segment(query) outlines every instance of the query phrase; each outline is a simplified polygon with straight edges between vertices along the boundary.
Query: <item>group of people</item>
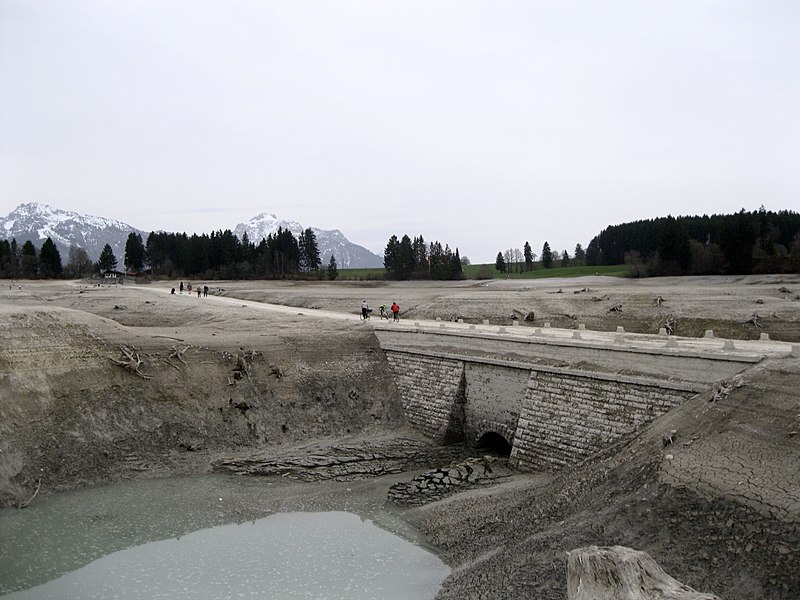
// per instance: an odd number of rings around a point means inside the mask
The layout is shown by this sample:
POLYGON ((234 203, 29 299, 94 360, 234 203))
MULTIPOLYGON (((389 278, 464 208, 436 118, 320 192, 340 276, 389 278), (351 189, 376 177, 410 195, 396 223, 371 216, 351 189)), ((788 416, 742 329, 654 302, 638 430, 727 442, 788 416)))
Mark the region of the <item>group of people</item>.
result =
MULTIPOLYGON (((179 292, 181 295, 184 291, 184 288, 191 296, 193 288, 191 282, 188 282, 186 286, 183 285, 185 284, 181 281, 179 285, 179 292)), ((207 285, 204 285, 202 288, 198 286, 196 289, 196 293, 198 298, 202 296, 207 297, 209 289, 207 285)), ((171 294, 175 294, 175 288, 171 288, 171 294)))
MULTIPOLYGON (((385 304, 381 304, 379 308, 381 320, 384 318, 389 319, 389 311, 392 315, 393 321, 399 321, 400 306, 393 301, 388 311, 385 304)), ((372 311, 366 300, 363 300, 361 307, 361 316, 362 320, 369 319, 372 311)))

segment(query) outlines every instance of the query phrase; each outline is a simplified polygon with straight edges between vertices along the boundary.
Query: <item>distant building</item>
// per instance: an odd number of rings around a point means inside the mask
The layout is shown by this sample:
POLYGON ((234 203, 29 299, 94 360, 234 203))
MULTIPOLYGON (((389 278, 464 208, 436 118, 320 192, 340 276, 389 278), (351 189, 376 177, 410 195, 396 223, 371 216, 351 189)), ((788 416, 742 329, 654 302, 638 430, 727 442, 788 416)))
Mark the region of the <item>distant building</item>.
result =
POLYGON ((113 270, 101 271, 101 277, 108 282, 112 283, 116 283, 123 280, 125 273, 119 271, 113 270))

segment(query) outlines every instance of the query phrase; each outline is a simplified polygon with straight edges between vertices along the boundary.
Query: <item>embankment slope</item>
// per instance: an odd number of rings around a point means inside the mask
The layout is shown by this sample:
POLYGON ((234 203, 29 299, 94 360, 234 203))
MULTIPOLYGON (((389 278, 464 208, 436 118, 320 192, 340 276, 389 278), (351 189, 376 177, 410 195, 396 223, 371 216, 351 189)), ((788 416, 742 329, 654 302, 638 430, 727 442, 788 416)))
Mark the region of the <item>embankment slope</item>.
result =
POLYGON ((699 590, 713 592, 728 600, 760 598, 796 598, 800 587, 800 412, 796 390, 800 388, 800 362, 795 358, 768 360, 724 385, 699 395, 662 417, 640 434, 560 474, 554 481, 538 486, 533 482, 522 489, 519 482, 479 493, 462 495, 415 510, 418 523, 455 569, 439 598, 493 598, 498 597, 564 599, 566 592, 565 555, 569 550, 590 545, 624 545, 649 552, 669 574, 699 590))
POLYGON ((19 502, 31 495, 41 480, 42 494, 127 477, 206 471, 215 457, 248 448, 262 448, 403 425, 403 420, 383 357, 371 332, 342 323, 321 323, 300 313, 288 318, 241 306, 211 307, 189 299, 127 294, 122 305, 119 291, 95 288, 66 290, 44 298, 41 287, 32 297, 0 305, 0 505, 19 502), (118 363, 130 363, 130 357, 139 358, 138 374, 118 363), (93 312, 118 317, 117 322, 93 312))

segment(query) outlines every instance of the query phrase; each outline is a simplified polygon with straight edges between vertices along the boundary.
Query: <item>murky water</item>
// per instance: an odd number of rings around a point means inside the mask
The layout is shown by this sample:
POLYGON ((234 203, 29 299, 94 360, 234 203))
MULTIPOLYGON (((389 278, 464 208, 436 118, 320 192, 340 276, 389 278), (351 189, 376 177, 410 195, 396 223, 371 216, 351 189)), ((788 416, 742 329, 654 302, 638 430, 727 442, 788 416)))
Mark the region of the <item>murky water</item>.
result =
POLYGON ((383 478, 369 482, 304 484, 283 481, 215 475, 131 482, 52 496, 24 510, 6 509, 0 512, 0 595, 8 599, 167 598, 219 598, 432 599, 449 569, 422 545, 422 540, 383 499, 390 480, 383 478))

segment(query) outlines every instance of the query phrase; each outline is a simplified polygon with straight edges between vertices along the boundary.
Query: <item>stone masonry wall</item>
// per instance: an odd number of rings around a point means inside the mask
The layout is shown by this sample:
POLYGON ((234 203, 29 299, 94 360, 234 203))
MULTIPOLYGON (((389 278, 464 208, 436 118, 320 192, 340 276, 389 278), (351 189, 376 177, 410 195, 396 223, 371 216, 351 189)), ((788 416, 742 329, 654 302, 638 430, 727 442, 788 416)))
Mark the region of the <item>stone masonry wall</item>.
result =
POLYGON ((387 351, 386 355, 399 393, 407 421, 416 429, 425 435, 437 441, 441 441, 447 430, 454 407, 456 403, 464 366, 462 361, 417 355, 400 352, 387 351))
POLYGON ((666 388, 650 382, 623 381, 606 378, 595 378, 567 372, 532 371, 522 406, 511 458, 513 465, 525 470, 552 470, 575 463, 624 436, 635 431, 693 395, 692 391, 666 388))
POLYGON ((526 394, 529 378, 529 370, 496 365, 468 362, 465 366, 465 389, 467 401, 465 406, 464 433, 465 441, 470 445, 478 441, 479 437, 488 431, 492 431, 503 436, 509 444, 513 444, 515 432, 519 418, 522 401, 526 394))

